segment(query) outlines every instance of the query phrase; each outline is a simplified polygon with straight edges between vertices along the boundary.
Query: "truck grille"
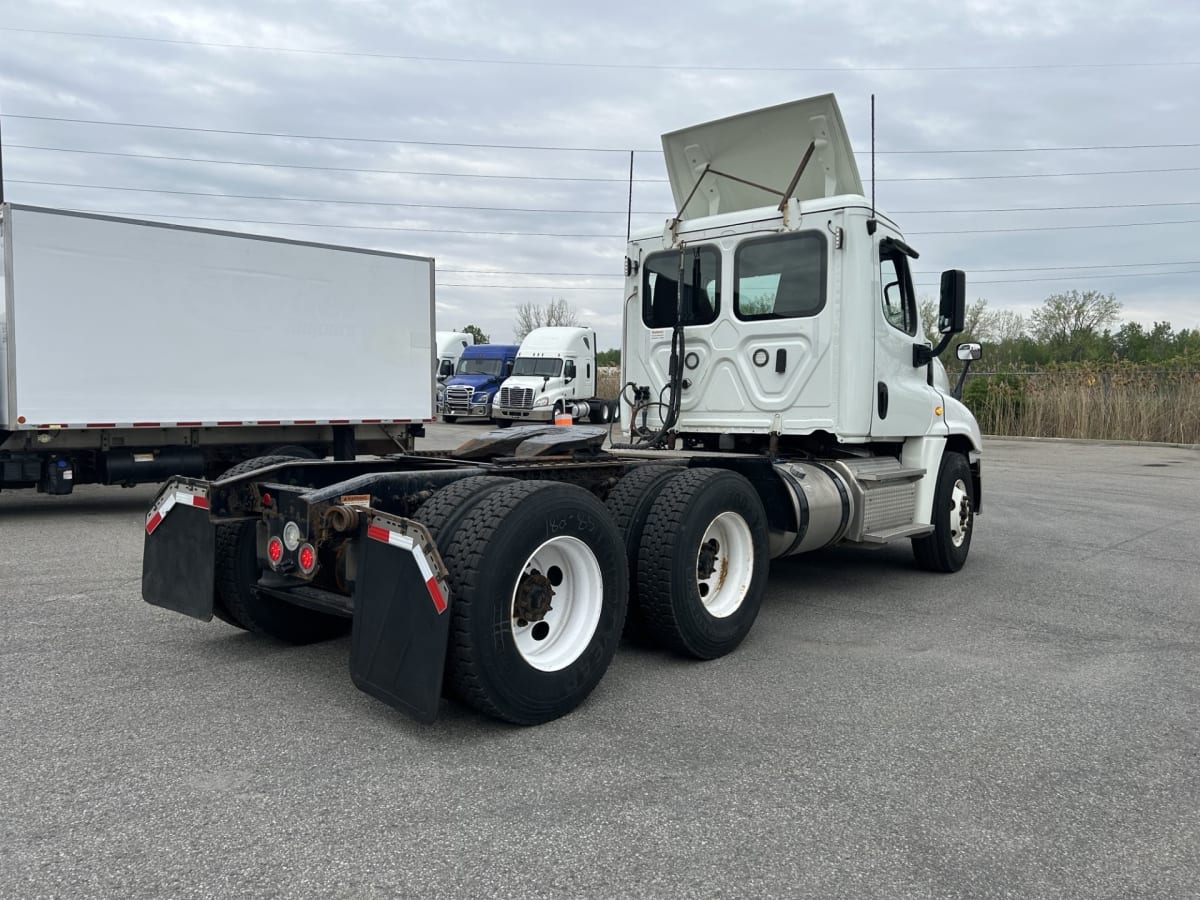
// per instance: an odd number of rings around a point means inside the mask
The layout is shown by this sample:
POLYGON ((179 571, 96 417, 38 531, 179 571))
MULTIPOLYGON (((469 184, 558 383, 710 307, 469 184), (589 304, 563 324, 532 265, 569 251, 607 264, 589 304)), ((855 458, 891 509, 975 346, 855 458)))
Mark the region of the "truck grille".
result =
POLYGON ((445 398, 447 405, 459 407, 469 407, 475 390, 470 385, 455 385, 446 388, 445 394, 445 398))
POLYGON ((514 388, 502 387, 499 393, 499 404, 501 408, 529 410, 533 408, 534 393, 532 388, 514 388))

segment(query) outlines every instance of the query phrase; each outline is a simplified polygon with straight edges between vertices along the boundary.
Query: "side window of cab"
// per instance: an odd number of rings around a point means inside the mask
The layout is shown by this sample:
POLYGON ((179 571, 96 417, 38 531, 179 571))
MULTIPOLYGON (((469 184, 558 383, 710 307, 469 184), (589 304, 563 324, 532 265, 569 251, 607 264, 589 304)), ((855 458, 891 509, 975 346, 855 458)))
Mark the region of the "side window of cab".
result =
POLYGON ((916 302, 907 258, 903 252, 892 245, 886 239, 880 242, 880 277, 882 310, 885 318, 891 326, 911 336, 915 336, 917 332, 917 313, 916 302))

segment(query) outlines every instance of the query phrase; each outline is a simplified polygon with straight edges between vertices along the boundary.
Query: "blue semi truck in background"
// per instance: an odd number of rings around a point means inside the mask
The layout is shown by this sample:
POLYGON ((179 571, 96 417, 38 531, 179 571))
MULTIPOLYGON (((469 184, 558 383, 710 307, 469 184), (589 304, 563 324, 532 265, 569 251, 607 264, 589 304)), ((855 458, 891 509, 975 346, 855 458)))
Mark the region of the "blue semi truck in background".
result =
POLYGON ((502 382, 510 375, 519 349, 518 345, 482 344, 464 348, 455 373, 438 387, 438 411, 444 422, 453 423, 459 418, 474 418, 491 419, 493 403, 502 382))

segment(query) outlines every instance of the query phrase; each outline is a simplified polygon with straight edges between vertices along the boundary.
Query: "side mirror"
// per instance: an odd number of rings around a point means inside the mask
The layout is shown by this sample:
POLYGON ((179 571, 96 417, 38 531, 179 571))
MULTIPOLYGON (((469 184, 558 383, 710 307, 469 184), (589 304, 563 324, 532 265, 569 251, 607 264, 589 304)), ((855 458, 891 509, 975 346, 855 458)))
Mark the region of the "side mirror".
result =
POLYGON ((964 363, 956 384, 952 391, 952 396, 961 401, 963 386, 972 362, 982 358, 982 348, 979 343, 971 342, 965 342, 957 345, 956 352, 957 358, 964 363))
POLYGON ((969 342, 958 344, 956 350, 957 358, 961 361, 974 361, 982 358, 982 346, 978 343, 969 342))
POLYGON ((966 297, 966 286, 965 273, 960 270, 945 270, 941 276, 941 286, 939 310, 938 333, 944 335, 950 335, 963 332, 965 325, 966 297))

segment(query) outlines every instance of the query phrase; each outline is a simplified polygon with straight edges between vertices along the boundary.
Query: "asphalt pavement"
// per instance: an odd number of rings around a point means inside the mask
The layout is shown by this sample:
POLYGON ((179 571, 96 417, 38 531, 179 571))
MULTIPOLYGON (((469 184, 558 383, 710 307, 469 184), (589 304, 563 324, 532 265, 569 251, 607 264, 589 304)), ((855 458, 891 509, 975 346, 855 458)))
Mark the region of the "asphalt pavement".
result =
MULTIPOLYGON (((6 492, 0 504, 0 897, 317 897, 1197 897, 1200 890, 1200 452, 1178 448, 993 441, 985 449, 983 509, 966 569, 950 577, 918 571, 906 545, 870 551, 838 549, 775 563, 764 608, 748 640, 731 656, 704 664, 626 645, 591 698, 570 716, 537 728, 507 727, 447 702, 436 724, 421 726, 356 690, 347 675, 348 641, 294 649, 151 607, 139 599, 143 523, 154 489, 80 488, 68 499, 6 492)), ((479 426, 433 426, 427 446, 454 444, 479 426)))

